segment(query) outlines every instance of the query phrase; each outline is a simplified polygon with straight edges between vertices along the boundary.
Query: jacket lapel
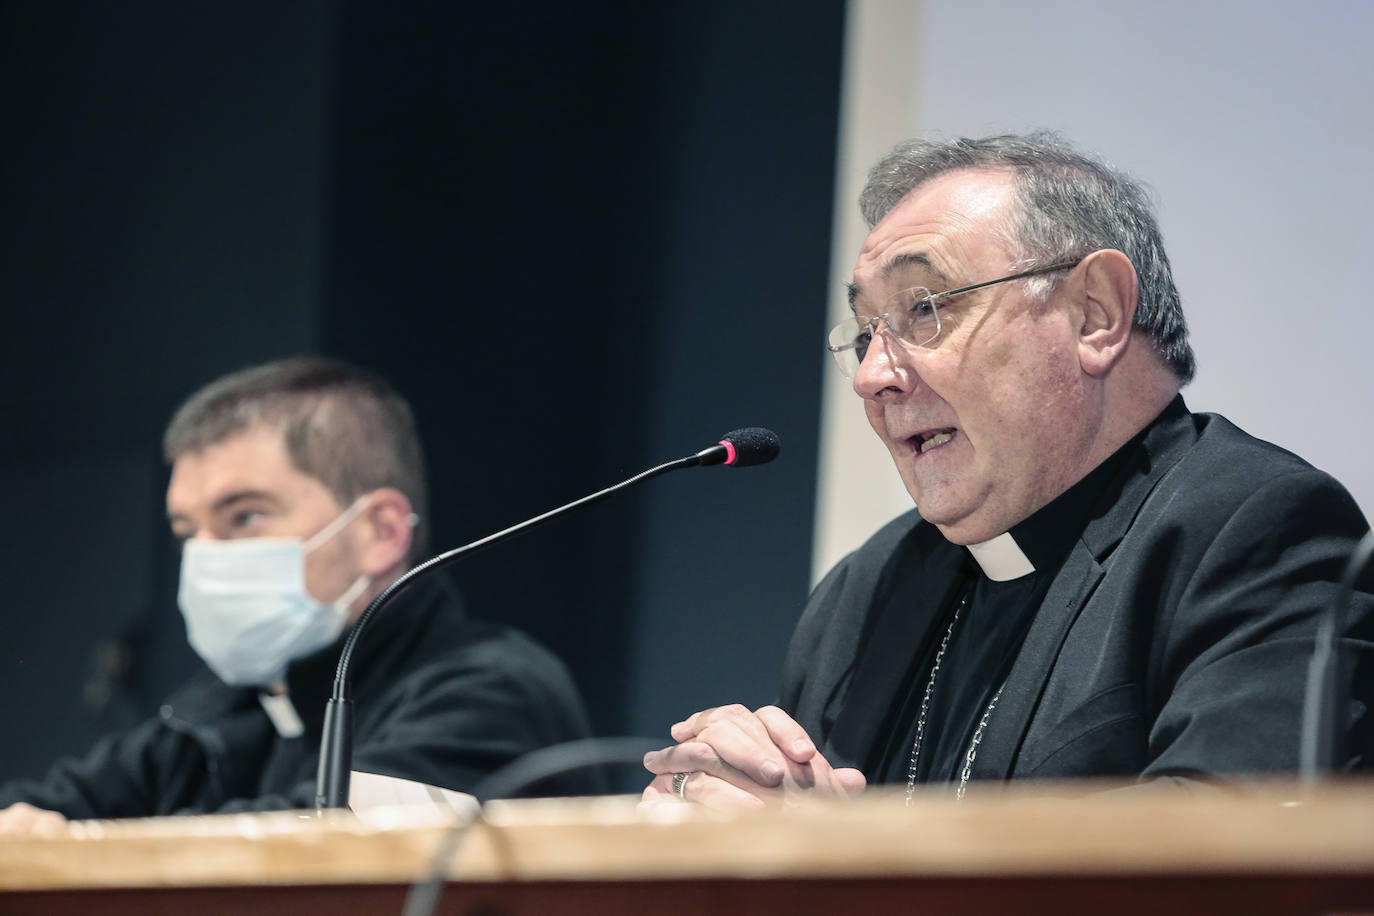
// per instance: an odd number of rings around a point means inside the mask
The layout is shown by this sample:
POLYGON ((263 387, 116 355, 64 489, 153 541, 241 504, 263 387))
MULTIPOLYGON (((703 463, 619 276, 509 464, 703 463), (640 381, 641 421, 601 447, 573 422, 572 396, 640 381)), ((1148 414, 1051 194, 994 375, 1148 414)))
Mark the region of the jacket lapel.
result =
POLYGON ((1091 518, 1054 579, 1029 630, 980 742, 971 779, 1010 779, 1041 697, 1058 662, 1065 638, 1104 575, 1110 555, 1123 538, 1149 496, 1197 438, 1197 428, 1180 395, 1176 397, 1142 437, 1132 458, 1105 490, 1091 518))
POLYGON ((903 549, 896 551, 883 570, 870 601, 879 611, 857 654, 850 683, 840 698, 844 706, 836 711, 836 723, 827 743, 837 760, 867 769, 883 746, 877 739, 880 730, 889 726, 895 702, 910 678, 913 666, 922 657, 939 622, 952 607, 957 592, 966 580, 965 552, 945 541, 933 525, 919 524, 903 549))
POLYGON ((1008 779, 1014 763, 1066 636, 1081 610, 1102 578, 1103 569, 1082 543, 1077 542, 1052 583, 1026 635, 1024 642, 981 737, 971 779, 1008 779))

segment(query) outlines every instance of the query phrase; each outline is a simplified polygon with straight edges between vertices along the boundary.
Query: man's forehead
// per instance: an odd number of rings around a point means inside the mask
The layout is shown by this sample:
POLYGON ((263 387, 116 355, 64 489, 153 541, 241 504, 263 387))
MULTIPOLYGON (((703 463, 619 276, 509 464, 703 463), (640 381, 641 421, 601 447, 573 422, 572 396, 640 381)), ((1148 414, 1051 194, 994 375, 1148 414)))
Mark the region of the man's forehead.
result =
POLYGON ((882 261, 877 272, 880 279, 889 280, 896 276, 901 276, 914 273, 940 281, 947 280, 946 276, 930 253, 924 249, 913 251, 900 251, 882 261))
POLYGON ((872 229, 861 248, 850 292, 851 303, 871 285, 880 285, 887 280, 919 273, 922 283, 942 284, 958 276, 958 261, 971 259, 992 250, 1004 249, 1006 222, 1015 187, 1013 173, 1003 170, 963 170, 936 177, 912 190, 872 229))
POLYGON ((311 479, 293 467, 287 454, 281 431, 255 424, 197 450, 183 454, 174 461, 167 496, 168 505, 216 500, 226 493, 239 490, 267 491, 300 484, 301 480, 311 479))
POLYGON ((1017 177, 1014 171, 1008 168, 971 168, 944 172, 916 185, 891 207, 877 225, 880 226, 904 210, 911 211, 926 208, 946 209, 973 215, 1001 209, 1016 189, 1017 177))
MULTIPOLYGON (((892 286, 894 280, 904 280, 896 286, 906 287, 912 284, 903 278, 920 277, 920 285, 925 285, 937 290, 949 285, 950 281, 927 251, 919 250, 899 252, 878 264, 875 279, 885 288, 892 286)), ((857 270, 856 279, 848 285, 848 298, 851 308, 866 295, 865 287, 859 282, 857 270)))

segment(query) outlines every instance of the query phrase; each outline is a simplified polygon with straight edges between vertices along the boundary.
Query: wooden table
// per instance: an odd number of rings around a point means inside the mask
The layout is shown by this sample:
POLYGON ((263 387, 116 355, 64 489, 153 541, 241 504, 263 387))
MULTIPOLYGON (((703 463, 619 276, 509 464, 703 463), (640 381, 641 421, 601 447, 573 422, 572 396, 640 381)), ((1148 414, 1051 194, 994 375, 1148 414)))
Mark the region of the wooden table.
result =
MULTIPOLYGON (((1304 794, 1295 785, 1250 786, 1198 796, 1182 791, 1105 792, 1067 799, 1061 787, 1019 786, 989 797, 920 796, 908 809, 899 795, 871 792, 853 802, 821 803, 749 816, 720 816, 681 805, 644 817, 626 797, 493 803, 485 820, 469 827, 446 866, 448 879, 439 911, 446 913, 857 913, 861 912, 1187 914, 1374 914, 1374 784, 1350 782, 1304 794)), ((400 912, 407 885, 423 875, 450 826, 397 810, 370 819, 290 813, 74 823, 61 835, 0 839, 0 913, 251 913, 255 916, 400 912)))

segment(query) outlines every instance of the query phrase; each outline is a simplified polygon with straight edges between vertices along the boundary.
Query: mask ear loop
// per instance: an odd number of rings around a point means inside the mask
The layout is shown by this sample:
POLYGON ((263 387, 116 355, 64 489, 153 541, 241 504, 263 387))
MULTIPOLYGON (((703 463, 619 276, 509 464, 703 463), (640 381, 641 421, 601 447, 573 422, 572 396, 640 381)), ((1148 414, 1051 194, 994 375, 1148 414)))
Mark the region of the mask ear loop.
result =
MULTIPOLYGON (((371 494, 367 493, 360 496, 333 520, 303 544, 304 553, 308 553, 333 537, 357 517, 366 505, 371 494)), ((339 615, 342 620, 346 621, 352 604, 372 583, 372 577, 365 574, 360 576, 338 598, 329 604, 339 615)))
POLYGON ((332 606, 346 621, 351 607, 356 600, 370 585, 372 581, 371 575, 362 574, 354 582, 339 598, 332 602, 332 606))
POLYGON ((354 519, 364 508, 371 494, 367 493, 360 496, 346 509, 314 535, 304 541, 303 550, 307 553, 329 540, 354 519))

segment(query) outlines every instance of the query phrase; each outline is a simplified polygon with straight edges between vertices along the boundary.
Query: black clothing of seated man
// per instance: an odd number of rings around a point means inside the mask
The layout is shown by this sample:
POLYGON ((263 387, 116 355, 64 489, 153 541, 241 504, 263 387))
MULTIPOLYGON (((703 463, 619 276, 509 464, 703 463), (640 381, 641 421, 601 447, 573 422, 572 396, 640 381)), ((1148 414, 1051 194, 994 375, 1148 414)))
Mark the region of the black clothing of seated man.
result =
MULTIPOLYGON (((1187 777, 1290 772, 1297 770, 1302 693, 1317 615, 1334 593, 1344 562, 1367 526, 1351 498, 1334 480, 1289 453, 1247 435, 1216 415, 1188 413, 1180 397, 1127 453, 1119 473, 1105 486, 1035 614, 980 743, 970 778, 1187 777)), ((813 737, 831 762, 874 772, 888 743, 887 712, 902 689, 908 657, 939 639, 941 602, 960 587, 967 550, 951 544, 913 511, 892 522, 829 574, 815 591, 798 627, 785 666, 781 703, 813 737)), ((1374 600, 1360 592, 1348 636, 1354 664, 1347 673, 1343 767, 1361 767, 1371 762, 1374 616, 1374 600)), ((952 778, 942 770, 932 781, 952 778)))
MULTIPOLYGON (((934 631, 940 638, 926 640, 920 665, 911 669, 899 707, 894 707, 880 731, 889 735, 887 750, 865 770, 877 774, 875 782, 907 783, 919 722, 922 737, 915 782, 957 780, 978 750, 972 746, 975 734, 982 740, 981 723, 990 726, 1006 680, 1025 635, 1047 591, 1090 516, 1095 504, 1125 459, 1133 440, 1082 480, 1003 536, 1007 543, 986 545, 985 550, 1015 551, 1024 562, 1018 570, 983 569, 980 552, 967 558, 955 606, 947 609, 934 631), (932 668, 941 643, 945 646, 937 676, 932 680, 932 668), (965 603, 952 627, 951 620, 960 603, 965 603), (923 723, 920 714, 923 702, 927 708, 923 723)), ((889 612, 912 614, 915 607, 904 606, 889 612)))
MULTIPOLYGON (((457 595, 440 574, 434 581, 417 583, 378 617, 355 661, 353 697, 356 709, 353 769, 460 790, 470 790, 484 775, 532 749, 587 736, 589 725, 565 667, 550 653, 514 629, 467 619, 457 595)), ((105 738, 83 758, 59 762, 42 781, 15 781, 0 788, 0 807, 21 801, 74 818, 103 818, 313 808, 322 722, 342 639, 289 666, 287 692, 305 728, 300 736, 283 736, 260 705, 256 688, 231 688, 207 670, 166 700, 157 716, 131 730, 105 738)), ((583 794, 597 791, 601 784, 584 771, 539 785, 544 794, 583 794)))

